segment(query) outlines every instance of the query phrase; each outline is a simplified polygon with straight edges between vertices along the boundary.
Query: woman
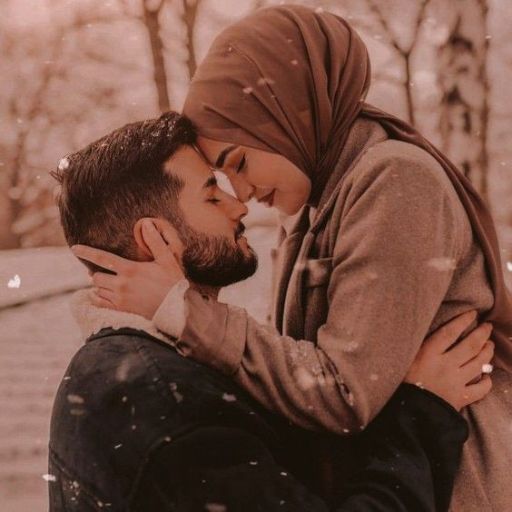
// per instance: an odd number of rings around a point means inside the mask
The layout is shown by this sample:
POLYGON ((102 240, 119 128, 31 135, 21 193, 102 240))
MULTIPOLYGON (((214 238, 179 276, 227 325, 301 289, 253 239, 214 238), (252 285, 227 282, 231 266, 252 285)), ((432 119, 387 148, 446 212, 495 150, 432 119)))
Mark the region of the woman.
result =
MULTIPOLYGON (((512 404, 512 305, 503 281, 498 244, 489 212, 467 179, 417 132, 401 121, 364 103, 370 80, 369 62, 365 46, 347 22, 333 15, 297 6, 283 6, 260 11, 226 29, 215 41, 192 82, 184 110, 200 129, 199 145, 206 157, 229 177, 240 200, 256 198, 290 216, 303 208, 295 223, 285 221, 284 240, 279 248, 274 317, 277 330, 258 324, 244 310, 208 299, 191 290, 184 294, 188 312, 184 328, 169 324, 168 308, 179 301, 183 288, 174 286, 153 319, 159 329, 181 337, 183 353, 227 373, 266 406, 304 427, 349 434, 364 428, 397 389, 426 336, 442 324, 471 308, 480 311, 481 318, 493 323, 496 346, 494 387, 487 399, 466 409, 470 431, 452 501, 452 511, 508 510, 512 501, 512 486, 506 484, 512 445, 509 441, 512 404)), ((133 263, 130 280, 119 274, 118 281, 145 296, 144 266, 133 263)), ((182 276, 176 271, 171 279, 165 268, 160 291, 151 292, 159 301, 182 276)), ((110 291, 109 299, 126 303, 126 296, 110 291)), ((93 280, 99 288, 105 283, 99 274, 93 280)), ((129 306, 136 312, 142 309, 135 301, 129 306)), ((107 306, 100 288, 98 302, 107 306)))

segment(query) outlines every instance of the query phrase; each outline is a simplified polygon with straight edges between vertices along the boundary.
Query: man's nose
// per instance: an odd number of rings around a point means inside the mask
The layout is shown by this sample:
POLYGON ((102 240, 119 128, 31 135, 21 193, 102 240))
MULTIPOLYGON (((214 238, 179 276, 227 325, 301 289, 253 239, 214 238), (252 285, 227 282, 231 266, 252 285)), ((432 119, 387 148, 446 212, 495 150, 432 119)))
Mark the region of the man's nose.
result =
POLYGON ((229 194, 225 193, 225 199, 224 203, 226 211, 229 217, 233 220, 238 221, 248 214, 248 209, 246 205, 236 198, 229 194))

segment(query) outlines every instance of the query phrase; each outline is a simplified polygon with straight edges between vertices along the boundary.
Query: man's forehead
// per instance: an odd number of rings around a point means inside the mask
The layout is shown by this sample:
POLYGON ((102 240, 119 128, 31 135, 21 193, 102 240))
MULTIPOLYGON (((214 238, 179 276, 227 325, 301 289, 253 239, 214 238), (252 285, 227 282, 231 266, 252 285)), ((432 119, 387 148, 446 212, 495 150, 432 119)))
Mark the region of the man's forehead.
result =
POLYGON ((205 181, 213 175, 212 171, 208 165, 197 153, 193 147, 187 145, 180 148, 168 159, 165 166, 167 170, 182 180, 187 185, 202 187, 205 181))

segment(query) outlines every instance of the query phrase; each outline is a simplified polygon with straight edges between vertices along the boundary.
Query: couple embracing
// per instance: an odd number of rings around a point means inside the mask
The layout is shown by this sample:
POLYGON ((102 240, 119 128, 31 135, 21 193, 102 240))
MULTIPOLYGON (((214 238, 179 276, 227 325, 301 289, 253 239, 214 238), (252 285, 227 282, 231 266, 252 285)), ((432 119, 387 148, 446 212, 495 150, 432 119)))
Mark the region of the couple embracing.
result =
POLYGON ((488 209, 465 177, 438 150, 407 124, 363 102, 371 82, 367 48, 342 18, 296 5, 264 9, 230 26, 218 36, 193 78, 182 114, 169 112, 156 119, 127 125, 62 160, 55 174, 61 185, 59 205, 66 240, 92 273, 94 289, 76 295, 72 307, 88 341, 72 359, 55 399, 50 440, 51 510, 181 510, 506 511, 512 504, 512 486, 507 485, 511 445, 512 302, 504 283, 496 234, 488 209), (258 259, 244 236, 245 202, 254 198, 281 212, 282 226, 276 261, 273 326, 258 323, 242 308, 217 301, 220 288, 252 276, 258 259), (214 170, 226 174, 237 198, 218 187, 214 170))

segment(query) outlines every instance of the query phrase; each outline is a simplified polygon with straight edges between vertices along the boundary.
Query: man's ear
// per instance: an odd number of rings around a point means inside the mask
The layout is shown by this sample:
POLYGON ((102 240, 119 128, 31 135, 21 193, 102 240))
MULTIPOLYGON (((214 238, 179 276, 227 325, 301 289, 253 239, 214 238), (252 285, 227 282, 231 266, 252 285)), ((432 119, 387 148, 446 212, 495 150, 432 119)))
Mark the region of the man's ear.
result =
POLYGON ((144 239, 143 232, 143 221, 155 222, 158 219, 148 218, 140 218, 135 224, 133 228, 133 235, 139 251, 145 260, 149 261, 153 259, 152 253, 144 239))
POLYGON ((164 241, 178 260, 181 261, 181 257, 184 250, 184 246, 175 228, 166 220, 158 218, 143 218, 138 220, 134 226, 133 231, 134 237, 138 247, 142 254, 150 260, 153 260, 153 253, 151 249, 151 240, 145 240, 143 226, 144 222, 151 222, 157 230, 164 241))
POLYGON ((154 223, 156 228, 160 233, 162 237, 167 244, 170 248, 175 257, 181 262, 181 258, 184 251, 185 247, 181 239, 178 234, 177 230, 173 227, 169 221, 162 219, 156 219, 154 223))

